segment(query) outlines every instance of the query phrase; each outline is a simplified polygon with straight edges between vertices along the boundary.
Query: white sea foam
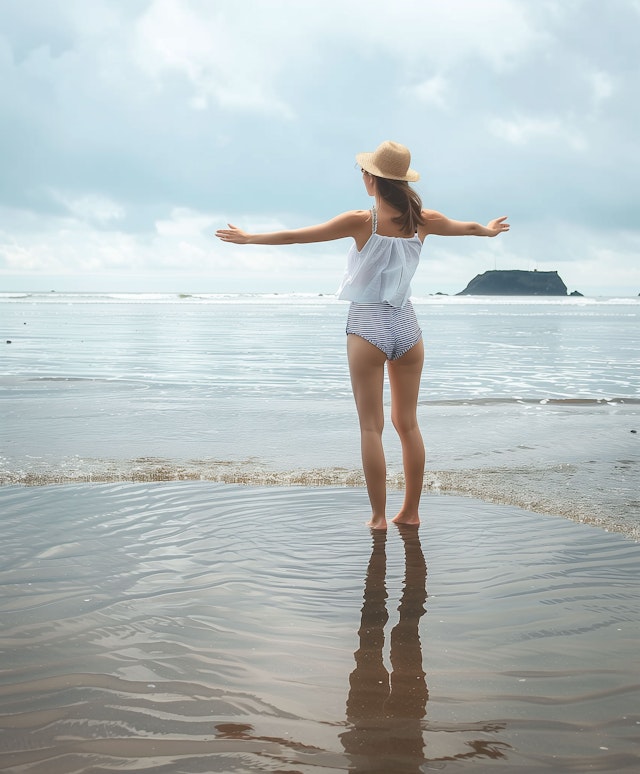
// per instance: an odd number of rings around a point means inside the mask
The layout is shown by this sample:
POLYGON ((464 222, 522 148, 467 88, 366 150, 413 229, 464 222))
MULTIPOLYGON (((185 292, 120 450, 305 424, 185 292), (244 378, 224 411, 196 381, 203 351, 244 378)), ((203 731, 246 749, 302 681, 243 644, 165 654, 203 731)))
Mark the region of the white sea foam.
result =
MULTIPOLYGON (((131 292, 68 292, 64 291, 34 292, 14 292, 0 292, 0 302, 15 302, 28 301, 40 303, 117 303, 124 302, 132 304, 163 303, 189 304, 230 302, 240 304, 271 303, 316 303, 320 304, 335 303, 344 308, 344 302, 340 301, 331 293, 298 293, 294 292, 248 293, 155 292, 151 293, 131 292)), ((514 306, 542 307, 546 306, 581 307, 623 306, 640 304, 640 297, 576 296, 514 296, 431 295, 413 297, 413 304, 433 306, 514 306)))

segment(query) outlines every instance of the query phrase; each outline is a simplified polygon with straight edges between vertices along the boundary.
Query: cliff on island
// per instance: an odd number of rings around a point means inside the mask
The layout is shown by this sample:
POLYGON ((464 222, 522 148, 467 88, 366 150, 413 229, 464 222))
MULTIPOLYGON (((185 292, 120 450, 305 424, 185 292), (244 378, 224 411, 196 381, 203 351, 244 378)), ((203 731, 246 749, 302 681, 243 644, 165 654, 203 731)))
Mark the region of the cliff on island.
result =
POLYGON ((493 270, 484 272, 471 280, 465 289, 455 295, 492 295, 567 296, 567 287, 556 271, 493 270))

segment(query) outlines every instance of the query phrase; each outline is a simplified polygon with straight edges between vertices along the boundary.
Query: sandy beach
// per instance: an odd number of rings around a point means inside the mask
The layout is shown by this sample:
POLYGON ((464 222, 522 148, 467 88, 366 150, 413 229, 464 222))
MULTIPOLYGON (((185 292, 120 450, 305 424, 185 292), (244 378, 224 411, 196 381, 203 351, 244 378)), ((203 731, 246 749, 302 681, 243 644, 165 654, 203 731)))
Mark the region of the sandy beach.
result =
MULTIPOLYGON (((421 530, 371 534, 364 526, 367 494, 361 488, 257 487, 198 482, 2 486, 0 504, 3 516, 0 769, 18 774, 129 771, 180 772, 344 772, 507 771, 530 772, 638 771, 640 727, 637 641, 640 636, 640 545, 595 527, 463 497, 426 495, 421 530)), ((399 504, 399 493, 392 492, 391 507, 399 504)))

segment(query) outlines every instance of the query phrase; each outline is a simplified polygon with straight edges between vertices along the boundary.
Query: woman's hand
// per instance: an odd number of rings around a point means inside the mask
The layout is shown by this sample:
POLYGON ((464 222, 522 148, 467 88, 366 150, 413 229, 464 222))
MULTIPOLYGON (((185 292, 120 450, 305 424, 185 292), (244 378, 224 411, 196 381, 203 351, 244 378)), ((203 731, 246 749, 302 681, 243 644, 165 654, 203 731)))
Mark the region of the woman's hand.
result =
POLYGON ((215 236, 223 241, 238 244, 248 244, 250 235, 246 232, 228 223, 228 229, 220 229, 216 231, 215 236))
POLYGON ((509 231, 510 227, 508 223, 506 223, 507 216, 503 216, 492 220, 487 224, 486 228, 491 232, 490 236, 494 237, 501 233, 509 231))

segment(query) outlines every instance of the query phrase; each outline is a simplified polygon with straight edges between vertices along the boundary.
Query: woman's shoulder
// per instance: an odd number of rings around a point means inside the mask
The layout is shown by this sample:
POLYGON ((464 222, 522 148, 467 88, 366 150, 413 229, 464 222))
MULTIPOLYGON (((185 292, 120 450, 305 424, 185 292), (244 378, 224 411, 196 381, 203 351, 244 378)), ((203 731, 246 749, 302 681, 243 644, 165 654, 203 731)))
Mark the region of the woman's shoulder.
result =
POLYGON ((345 226, 355 233, 363 229, 370 231, 372 226, 372 210, 350 210, 352 211, 347 211, 338 216, 345 226))
POLYGON ((372 217, 372 210, 351 210, 343 213, 342 217, 346 218, 354 223, 371 223, 372 217))
POLYGON ((423 208, 421 212, 422 218, 426 220, 431 220, 438 219, 443 217, 441 213, 435 210, 423 208))
POLYGON ((444 216, 439 212, 435 210, 423 208, 421 212, 422 223, 418 226, 418 234, 423 241, 425 237, 433 232, 434 227, 444 219, 444 216))

